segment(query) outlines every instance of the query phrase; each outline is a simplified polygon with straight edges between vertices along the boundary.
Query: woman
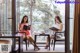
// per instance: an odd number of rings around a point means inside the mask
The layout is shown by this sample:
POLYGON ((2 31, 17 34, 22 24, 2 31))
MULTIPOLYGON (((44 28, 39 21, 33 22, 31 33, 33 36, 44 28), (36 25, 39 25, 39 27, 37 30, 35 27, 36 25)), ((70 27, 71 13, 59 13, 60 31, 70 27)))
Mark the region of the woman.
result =
POLYGON ((29 26, 28 21, 28 16, 24 15, 26 16, 23 16, 22 20, 19 26, 19 32, 25 32, 26 33, 26 37, 23 33, 23 39, 28 39, 28 40, 31 44, 35 46, 35 48, 39 50, 38 46, 35 44, 33 38, 32 39, 30 30, 26 30, 24 29, 24 25, 29 26))
MULTIPOLYGON (((55 19, 55 24, 58 28, 59 30, 58 31, 54 30, 52 31, 55 32, 61 32, 63 28, 63 25, 61 20, 59 16, 56 16, 55 19)), ((47 41, 45 49, 47 49, 49 47, 48 42, 49 42, 47 37, 47 41)), ((51 36, 50 39, 54 39, 54 36, 55 34, 51 36)))

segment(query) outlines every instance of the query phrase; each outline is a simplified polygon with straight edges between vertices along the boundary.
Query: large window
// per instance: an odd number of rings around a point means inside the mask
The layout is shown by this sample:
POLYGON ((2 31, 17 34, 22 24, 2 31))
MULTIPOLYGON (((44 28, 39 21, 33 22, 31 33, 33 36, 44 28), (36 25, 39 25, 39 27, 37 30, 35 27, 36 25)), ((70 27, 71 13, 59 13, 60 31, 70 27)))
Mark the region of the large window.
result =
MULTIPOLYGON (((65 4, 55 3, 55 0, 18 0, 16 1, 17 3, 17 13, 16 11, 17 15, 17 26, 21 21, 21 20, 24 15, 28 15, 29 19, 29 24, 33 25, 32 26, 32 35, 33 37, 35 33, 39 33, 43 32, 47 33, 51 33, 53 32, 48 29, 53 26, 54 22, 54 19, 56 15, 60 16, 60 17, 62 20, 64 26, 63 31, 65 30, 65 4)), ((44 40, 44 37, 40 37, 39 41, 40 39, 40 41, 44 40)), ((18 26, 17 27, 18 29, 18 26)))

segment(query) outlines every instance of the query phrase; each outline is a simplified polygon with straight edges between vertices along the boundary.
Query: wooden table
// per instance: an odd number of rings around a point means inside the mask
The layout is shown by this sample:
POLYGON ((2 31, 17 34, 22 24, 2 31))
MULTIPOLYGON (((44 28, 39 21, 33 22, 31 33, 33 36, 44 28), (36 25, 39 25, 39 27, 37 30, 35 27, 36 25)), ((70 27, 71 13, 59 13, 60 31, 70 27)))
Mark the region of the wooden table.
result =
POLYGON ((10 41, 8 40, 0 40, 0 45, 1 43, 5 44, 9 44, 10 41))

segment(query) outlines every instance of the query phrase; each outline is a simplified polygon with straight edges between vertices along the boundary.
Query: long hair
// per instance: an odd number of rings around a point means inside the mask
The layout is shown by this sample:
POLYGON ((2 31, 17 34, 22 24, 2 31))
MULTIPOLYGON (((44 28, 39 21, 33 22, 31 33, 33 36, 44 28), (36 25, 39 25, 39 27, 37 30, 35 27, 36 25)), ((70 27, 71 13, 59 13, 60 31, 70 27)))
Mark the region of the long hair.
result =
POLYGON ((62 22, 59 16, 56 16, 55 19, 55 24, 56 22, 56 17, 58 19, 61 24, 62 22))
POLYGON ((24 23, 24 19, 26 16, 27 20, 26 23, 28 23, 28 16, 26 15, 24 16, 23 17, 21 23, 21 24, 24 23))

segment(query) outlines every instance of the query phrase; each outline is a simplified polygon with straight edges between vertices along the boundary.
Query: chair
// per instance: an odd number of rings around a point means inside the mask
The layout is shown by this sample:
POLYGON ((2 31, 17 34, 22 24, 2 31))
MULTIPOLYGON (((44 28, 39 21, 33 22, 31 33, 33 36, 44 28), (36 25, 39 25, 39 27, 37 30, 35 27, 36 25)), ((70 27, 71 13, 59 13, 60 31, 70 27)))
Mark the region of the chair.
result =
MULTIPOLYGON (((54 44, 53 45, 54 47, 53 47, 53 50, 55 49, 55 43, 56 43, 56 41, 65 41, 65 36, 63 36, 63 34, 65 35, 65 32, 64 31, 63 32, 56 32, 54 36, 54 44), (61 35, 61 37, 56 36, 59 35, 60 36, 61 35), (62 36, 63 36, 63 37, 62 36)), ((52 43, 53 43, 53 40, 52 43)))
MULTIPOLYGON (((28 42, 26 37, 25 39, 22 40, 26 43, 26 51, 27 49, 27 44, 29 48, 29 40, 28 42)), ((24 32, 16 32, 15 34, 20 33, 22 33, 27 34, 24 32)), ((26 36, 26 35, 25 34, 25 36, 26 36)))

